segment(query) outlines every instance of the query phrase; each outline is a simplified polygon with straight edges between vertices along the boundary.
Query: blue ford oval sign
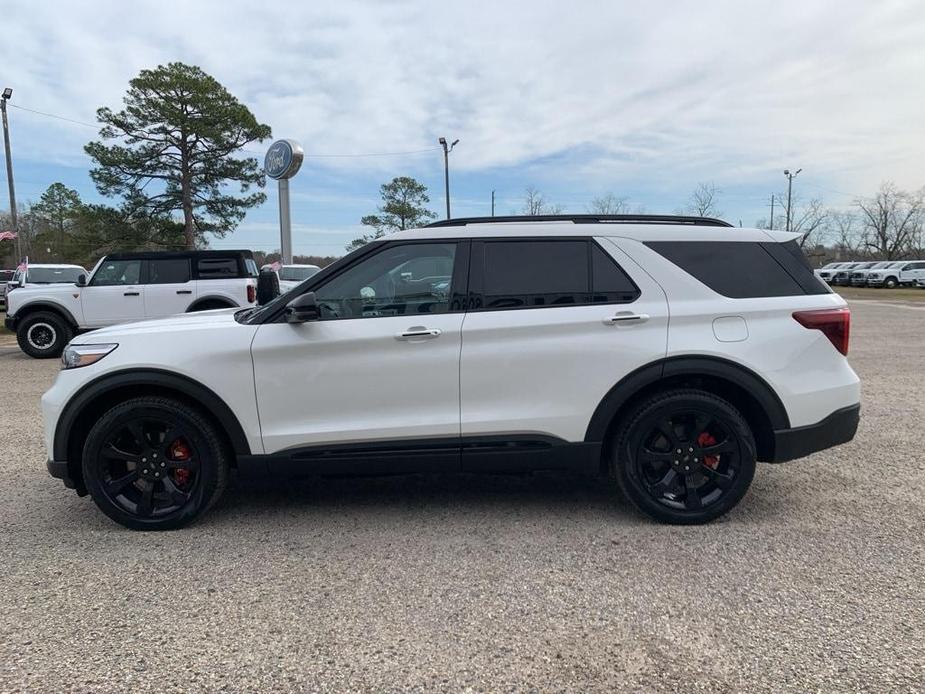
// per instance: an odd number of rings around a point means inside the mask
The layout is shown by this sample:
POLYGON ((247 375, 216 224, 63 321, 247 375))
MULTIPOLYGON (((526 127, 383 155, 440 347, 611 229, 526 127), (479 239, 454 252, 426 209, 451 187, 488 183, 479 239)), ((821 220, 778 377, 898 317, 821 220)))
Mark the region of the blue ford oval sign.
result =
POLYGON ((265 157, 264 168, 266 175, 274 179, 288 179, 295 175, 301 167, 304 155, 301 145, 293 140, 284 139, 274 142, 270 147, 265 157))

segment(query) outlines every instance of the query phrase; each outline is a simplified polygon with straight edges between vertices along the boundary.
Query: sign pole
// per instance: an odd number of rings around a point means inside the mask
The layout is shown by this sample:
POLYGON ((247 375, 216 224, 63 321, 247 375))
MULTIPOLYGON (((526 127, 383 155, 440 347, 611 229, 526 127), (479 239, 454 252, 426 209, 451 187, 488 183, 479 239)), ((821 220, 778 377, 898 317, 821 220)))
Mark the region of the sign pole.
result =
POLYGON ((283 178, 278 180, 279 207, 280 215, 281 250, 282 264, 292 264, 292 248, 291 223, 289 193, 289 178, 283 178))
POLYGON ((294 140, 284 139, 273 143, 268 150, 265 158, 264 169, 266 175, 278 181, 279 208, 280 214, 280 251, 282 258, 282 264, 292 264, 292 242, 289 185, 289 179, 299 171, 304 157, 304 152, 301 145, 294 140))

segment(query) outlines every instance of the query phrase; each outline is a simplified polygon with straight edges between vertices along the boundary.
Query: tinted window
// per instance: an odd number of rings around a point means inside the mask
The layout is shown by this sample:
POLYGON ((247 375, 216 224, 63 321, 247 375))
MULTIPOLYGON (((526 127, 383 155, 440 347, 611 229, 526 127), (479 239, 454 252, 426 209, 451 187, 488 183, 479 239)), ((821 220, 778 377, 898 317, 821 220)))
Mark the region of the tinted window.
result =
POLYGON ((140 282, 141 260, 105 260, 98 268, 91 281, 92 286, 111 286, 135 284, 140 282))
POLYGON ((148 270, 148 284, 154 284, 183 283, 190 281, 190 269, 188 259, 182 258, 177 259, 157 259, 149 261, 148 270))
POLYGON ((457 243, 409 243, 388 247, 364 259, 333 278, 315 290, 316 300, 321 310, 321 319, 365 318, 420 314, 445 313, 448 309, 457 243))
POLYGON ((731 298, 742 298, 786 296, 827 293, 831 291, 815 278, 796 242, 780 243, 674 241, 670 242, 647 242, 648 246, 718 293, 731 298))
POLYGON ((201 279, 216 279, 237 277, 239 272, 237 259, 233 257, 225 258, 200 258, 198 261, 198 274, 201 279))
POLYGON ((639 294, 639 290, 632 281, 617 264, 613 258, 595 243, 591 243, 592 269, 592 301, 596 303, 609 303, 632 302, 639 294))
POLYGON ((590 285, 587 241, 559 241, 521 240, 515 241, 489 241, 484 243, 482 283, 483 307, 487 309, 551 306, 587 303, 590 285))

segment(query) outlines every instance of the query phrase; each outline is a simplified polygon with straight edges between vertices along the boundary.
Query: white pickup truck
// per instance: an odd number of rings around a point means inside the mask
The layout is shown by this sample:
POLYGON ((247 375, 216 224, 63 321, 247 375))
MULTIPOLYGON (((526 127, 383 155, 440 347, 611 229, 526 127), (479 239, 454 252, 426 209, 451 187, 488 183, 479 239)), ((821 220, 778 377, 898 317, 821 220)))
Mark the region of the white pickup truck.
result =
POLYGON ((57 357, 75 333, 120 323, 167 316, 186 312, 249 306, 255 304, 257 267, 249 250, 215 251, 205 250, 173 252, 126 252, 107 255, 99 261, 89 276, 80 275, 75 283, 19 287, 9 293, 5 326, 17 334, 18 343, 24 352, 36 358, 57 357))

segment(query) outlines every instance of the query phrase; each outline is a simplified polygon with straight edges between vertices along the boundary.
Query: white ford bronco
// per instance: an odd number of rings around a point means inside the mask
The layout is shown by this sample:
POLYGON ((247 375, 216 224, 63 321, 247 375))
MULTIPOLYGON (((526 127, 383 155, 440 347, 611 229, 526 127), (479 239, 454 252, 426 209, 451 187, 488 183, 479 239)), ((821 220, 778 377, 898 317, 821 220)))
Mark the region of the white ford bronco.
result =
POLYGON ((102 258, 88 277, 81 274, 75 283, 26 286, 9 293, 6 327, 15 332, 21 349, 33 358, 59 357, 66 344, 77 333, 115 324, 169 316, 174 314, 223 308, 252 306, 256 299, 257 267, 249 250, 207 251, 113 253, 102 258))

